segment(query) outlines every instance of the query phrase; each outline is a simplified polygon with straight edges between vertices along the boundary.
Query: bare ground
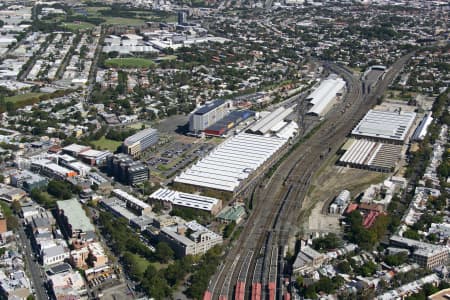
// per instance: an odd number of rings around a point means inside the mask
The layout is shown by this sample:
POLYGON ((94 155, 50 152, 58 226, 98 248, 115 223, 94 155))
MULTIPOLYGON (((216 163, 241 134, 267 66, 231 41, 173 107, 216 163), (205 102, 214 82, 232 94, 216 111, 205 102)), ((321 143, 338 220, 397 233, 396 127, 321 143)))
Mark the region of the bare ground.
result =
POLYGON ((326 214, 327 208, 331 200, 336 196, 344 189, 350 190, 352 198, 357 196, 361 192, 365 190, 370 184, 378 183, 385 179, 388 175, 384 173, 372 172, 372 171, 349 168, 334 165, 338 158, 336 155, 328 159, 328 160, 321 169, 319 169, 313 179, 307 195, 303 203, 298 220, 300 231, 303 235, 314 232, 332 232, 339 233, 340 229, 338 220, 338 216, 333 216, 326 214))

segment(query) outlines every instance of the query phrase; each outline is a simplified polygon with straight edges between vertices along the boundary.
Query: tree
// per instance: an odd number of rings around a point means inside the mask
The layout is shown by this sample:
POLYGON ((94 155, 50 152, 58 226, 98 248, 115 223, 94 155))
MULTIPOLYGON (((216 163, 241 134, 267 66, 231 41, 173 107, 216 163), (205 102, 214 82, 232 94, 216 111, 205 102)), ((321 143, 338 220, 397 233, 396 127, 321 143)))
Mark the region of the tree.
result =
POLYGON ((384 260, 386 263, 387 264, 391 266, 398 266, 406 262, 408 258, 408 257, 407 253, 403 252, 402 252, 395 254, 386 256, 384 260))
POLYGON ((342 245, 342 241, 337 235, 333 233, 330 233, 325 236, 314 240, 313 241, 313 248, 319 251, 324 250, 328 250, 338 248, 342 245))
POLYGON ((174 256, 174 252, 167 243, 163 242, 159 242, 156 247, 156 258, 163 263, 166 263, 170 261, 174 256))
POLYGON ((347 274, 351 272, 352 271, 350 263, 347 261, 342 261, 336 265, 337 269, 340 273, 347 274))
POLYGON ((403 233, 403 237, 416 240, 420 240, 420 236, 418 232, 412 229, 408 229, 403 233))
POLYGON ((148 294, 151 297, 157 299, 164 299, 168 297, 171 293, 170 287, 168 286, 167 282, 161 274, 157 271, 155 267, 151 265, 149 265, 144 273, 144 275, 141 284, 143 288, 148 294))
POLYGON ((233 232, 236 225, 237 224, 233 221, 226 225, 226 227, 224 229, 223 233, 223 237, 226 238, 230 237, 232 233, 233 232))
POLYGON ((123 254, 122 259, 122 261, 123 265, 131 279, 138 281, 142 280, 143 273, 141 273, 139 265, 139 261, 135 259, 134 254, 131 253, 127 251, 123 254))
POLYGON ((48 184, 47 188, 47 192, 53 196, 60 199, 66 200, 71 198, 72 196, 71 188, 70 184, 63 181, 55 180, 51 180, 48 184))
POLYGON ((368 261, 360 267, 355 270, 357 274, 366 277, 373 275, 376 271, 377 270, 377 266, 374 262, 370 261, 368 261))
POLYGON ((299 286, 299 288, 303 286, 304 280, 303 276, 297 276, 296 279, 296 284, 298 288, 299 286))

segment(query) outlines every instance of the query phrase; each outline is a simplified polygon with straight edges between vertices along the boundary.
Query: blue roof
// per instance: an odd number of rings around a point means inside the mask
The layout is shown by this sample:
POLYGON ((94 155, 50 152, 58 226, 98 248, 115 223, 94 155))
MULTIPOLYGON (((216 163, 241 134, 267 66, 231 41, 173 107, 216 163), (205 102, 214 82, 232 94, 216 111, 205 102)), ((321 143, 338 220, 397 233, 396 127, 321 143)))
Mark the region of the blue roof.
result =
POLYGON ((219 99, 220 100, 216 100, 211 103, 208 104, 198 109, 194 114, 198 115, 202 115, 211 111, 216 108, 225 103, 225 100, 219 99))
POLYGON ((248 110, 244 110, 240 111, 233 111, 231 112, 226 116, 218 121, 207 128, 205 129, 208 130, 219 130, 223 128, 228 130, 228 124, 232 122, 237 123, 241 122, 246 119, 250 117, 255 115, 255 112, 248 110))

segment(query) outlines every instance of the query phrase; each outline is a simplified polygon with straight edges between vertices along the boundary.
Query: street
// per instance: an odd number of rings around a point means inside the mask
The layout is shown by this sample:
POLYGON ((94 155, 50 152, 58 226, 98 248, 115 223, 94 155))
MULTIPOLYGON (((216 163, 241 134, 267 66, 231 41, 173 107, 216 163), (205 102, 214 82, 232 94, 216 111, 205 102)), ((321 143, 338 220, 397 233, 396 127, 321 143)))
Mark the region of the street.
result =
POLYGON ((31 277, 32 285, 34 288, 35 295, 37 300, 49 299, 45 288, 44 287, 43 275, 42 275, 40 266, 38 264, 33 258, 34 254, 32 250, 31 244, 26 234, 22 223, 20 223, 18 232, 20 237, 23 248, 25 253, 24 258, 25 256, 27 270, 28 270, 31 277))

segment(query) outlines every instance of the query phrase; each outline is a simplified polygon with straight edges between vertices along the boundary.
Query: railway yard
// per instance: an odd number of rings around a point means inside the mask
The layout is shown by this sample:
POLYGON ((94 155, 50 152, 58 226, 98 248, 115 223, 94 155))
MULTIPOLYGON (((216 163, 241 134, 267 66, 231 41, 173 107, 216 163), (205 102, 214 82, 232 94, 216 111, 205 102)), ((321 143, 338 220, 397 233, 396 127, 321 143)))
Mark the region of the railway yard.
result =
POLYGON ((283 283, 287 270, 284 258, 287 251, 287 245, 297 234, 301 234, 297 220, 299 214, 302 209, 302 204, 307 192, 314 174, 320 167, 342 144, 345 138, 358 121, 376 102, 412 55, 410 54, 402 57, 392 65, 375 89, 369 94, 364 94, 362 89, 363 81, 341 66, 326 63, 325 67, 343 77, 347 85, 347 93, 343 100, 326 116, 325 120, 311 136, 292 151, 286 159, 282 161, 267 185, 260 185, 256 187, 252 196, 255 201, 254 208, 238 240, 229 248, 226 258, 210 281, 209 289, 205 294, 205 298, 218 299, 281 299, 290 297, 285 291, 283 283))

